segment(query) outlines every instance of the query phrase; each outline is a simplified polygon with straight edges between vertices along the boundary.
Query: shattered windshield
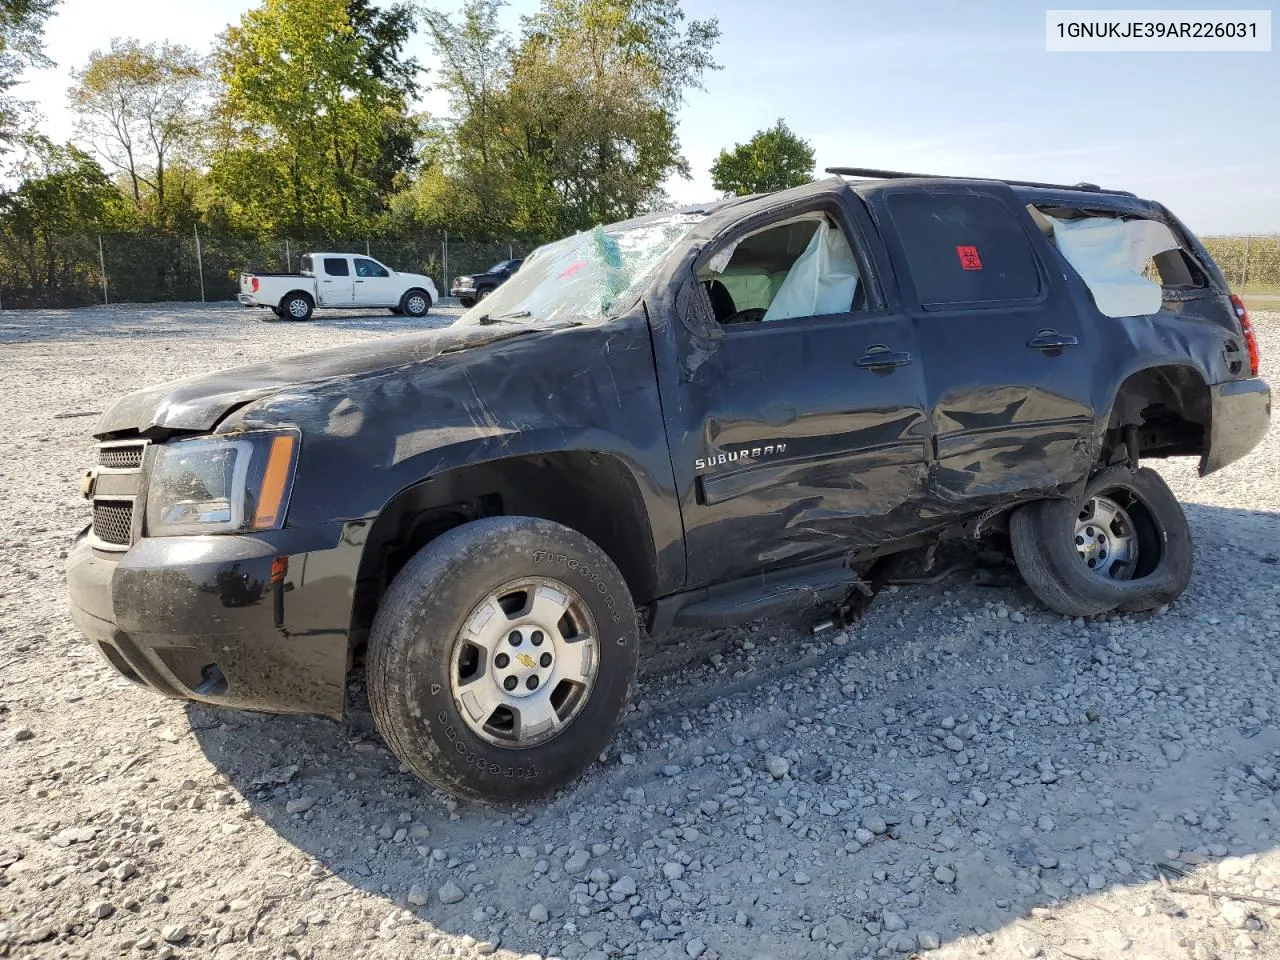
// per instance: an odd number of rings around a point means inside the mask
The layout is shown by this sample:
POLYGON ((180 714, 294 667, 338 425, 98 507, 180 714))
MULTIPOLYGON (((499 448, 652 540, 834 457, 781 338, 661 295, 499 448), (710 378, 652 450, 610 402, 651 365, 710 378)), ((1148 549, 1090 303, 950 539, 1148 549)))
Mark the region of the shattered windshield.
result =
POLYGON ((540 324, 561 319, 597 325, 613 317, 632 304, 663 259, 704 216, 695 214, 672 214, 636 224, 621 224, 595 228, 538 248, 525 261, 518 273, 454 322, 460 326, 497 322, 540 324))

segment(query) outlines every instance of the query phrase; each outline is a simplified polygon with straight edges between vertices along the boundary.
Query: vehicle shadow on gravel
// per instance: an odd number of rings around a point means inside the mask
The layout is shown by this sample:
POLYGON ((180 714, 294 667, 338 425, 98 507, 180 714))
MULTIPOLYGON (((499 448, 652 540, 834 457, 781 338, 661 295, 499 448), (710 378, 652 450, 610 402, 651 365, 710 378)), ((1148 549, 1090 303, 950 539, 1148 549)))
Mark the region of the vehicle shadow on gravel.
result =
MULTIPOLYGON (((268 826, 315 861, 308 881, 322 900, 351 885, 402 909, 379 936, 432 948, 439 933, 473 937, 511 951, 578 958, 610 955, 756 957, 898 955, 941 947, 943 955, 1108 957, 1136 946, 1148 956, 1185 956, 1194 941, 1216 956, 1275 944, 1280 908, 1172 892, 1158 883, 1158 862, 1238 893, 1280 897, 1275 851, 1280 842, 1280 674, 1276 514, 1190 504, 1186 507, 1196 538, 1196 573, 1188 594, 1165 613, 1075 621, 1047 613, 1015 579, 958 574, 941 583, 889 591, 852 629, 811 635, 806 622, 773 621, 697 636, 659 645, 642 660, 636 708, 600 763, 568 791, 514 810, 456 805, 405 773, 374 730, 354 682, 355 709, 346 723, 189 708, 190 723, 205 753, 268 826), (1072 941, 1055 933, 1055 919, 1102 908, 1108 918, 1077 923, 1072 941), (1127 907, 1091 905, 1104 890, 1127 907)), ((1173 884, 1199 882, 1168 871, 1173 884)))

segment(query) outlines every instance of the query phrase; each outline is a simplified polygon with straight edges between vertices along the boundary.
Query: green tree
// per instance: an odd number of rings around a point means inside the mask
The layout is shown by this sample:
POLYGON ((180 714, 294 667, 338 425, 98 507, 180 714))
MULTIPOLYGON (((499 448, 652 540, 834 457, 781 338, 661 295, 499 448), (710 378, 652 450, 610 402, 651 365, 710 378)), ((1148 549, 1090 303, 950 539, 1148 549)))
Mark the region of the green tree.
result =
POLYGON ((503 160, 511 154, 502 144, 505 92, 510 81, 512 47, 510 38, 498 25, 498 14, 504 5, 502 0, 473 0, 464 6, 457 22, 444 12, 428 9, 422 13, 429 39, 439 60, 437 86, 448 94, 452 120, 436 127, 424 152, 426 165, 415 193, 424 219, 449 219, 462 231, 484 232, 512 219, 503 160))
POLYGON ((716 68, 711 53, 719 32, 716 20, 687 21, 677 0, 544 0, 539 12, 524 19, 519 40, 514 43, 496 27, 500 4, 492 0, 471 0, 456 26, 441 14, 428 14, 431 38, 443 64, 439 86, 450 93, 452 148, 442 161, 449 177, 478 199, 471 229, 490 236, 513 232, 533 237, 553 236, 636 215, 663 202, 662 183, 672 174, 689 175, 675 132, 675 115, 687 91, 698 86, 705 71, 716 68))
POLYGON ((814 152, 810 144, 793 133, 783 120, 779 119, 773 127, 758 132, 744 144, 736 144, 732 150, 722 150, 711 167, 713 187, 725 194, 740 196, 775 191, 802 185, 813 180, 814 152))
POLYGON ((93 263, 86 246, 92 242, 92 232, 117 221, 121 197, 94 159, 73 145, 59 146, 42 137, 31 137, 26 143, 25 158, 16 170, 20 180, 14 189, 0 194, 0 274, 21 280, 28 305, 35 305, 63 290, 89 287, 94 279, 85 265, 93 263))
POLYGON ((42 47, 44 26, 55 10, 59 0, 0 0, 0 153, 5 152, 17 137, 24 113, 29 106, 11 95, 11 90, 27 67, 49 67, 53 63, 44 55, 42 47))
POLYGON ((135 208, 145 210, 156 221, 166 223, 166 177, 171 163, 193 160, 197 152, 204 120, 205 68, 202 58, 187 46, 144 44, 132 39, 114 39, 108 52, 94 51, 84 69, 73 73, 74 84, 68 91, 69 104, 77 114, 77 134, 101 159, 124 176, 135 208))
POLYGON ((268 229, 335 230, 364 224, 385 207, 387 199, 413 161, 416 126, 406 107, 415 90, 419 64, 401 54, 413 23, 408 6, 375 7, 370 0, 266 0, 225 32, 216 55, 224 88, 218 106, 220 126, 210 175, 216 216, 235 223, 268 229))

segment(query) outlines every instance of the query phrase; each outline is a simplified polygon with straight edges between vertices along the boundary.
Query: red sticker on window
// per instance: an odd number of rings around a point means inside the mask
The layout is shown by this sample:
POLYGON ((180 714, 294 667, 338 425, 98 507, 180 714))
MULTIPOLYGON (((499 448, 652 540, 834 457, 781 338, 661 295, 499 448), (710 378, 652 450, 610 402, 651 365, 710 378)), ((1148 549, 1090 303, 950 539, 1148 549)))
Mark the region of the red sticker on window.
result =
POLYGON ((578 261, 573 264, 564 271, 558 276, 558 279, 568 279, 587 266, 587 261, 578 261))
POLYGON ((982 270, 982 264, 977 247, 970 245, 957 245, 956 249, 961 265, 964 270, 982 270))

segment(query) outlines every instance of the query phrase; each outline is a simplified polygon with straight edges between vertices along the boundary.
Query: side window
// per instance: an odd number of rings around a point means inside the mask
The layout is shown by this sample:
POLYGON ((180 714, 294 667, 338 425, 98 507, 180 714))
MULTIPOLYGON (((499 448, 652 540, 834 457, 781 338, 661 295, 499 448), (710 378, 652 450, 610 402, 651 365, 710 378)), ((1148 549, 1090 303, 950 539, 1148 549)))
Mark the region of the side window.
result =
POLYGON ((1041 279, 1029 238, 1013 212, 1001 200, 991 196, 930 191, 904 191, 891 194, 887 202, 890 215, 904 251, 910 275, 922 306, 944 308, 1034 299, 1041 293, 1041 279))
POLYGON ((310 254, 306 254, 301 257, 299 264, 299 273, 303 276, 314 276, 313 258, 310 254))
POLYGON ((384 278, 389 276, 387 270, 377 263, 371 260, 357 257, 355 260, 355 268, 357 277, 370 278, 384 278))
POLYGON ((325 271, 328 276, 349 276, 350 274, 348 261, 344 258, 324 258, 324 267, 325 271))
POLYGON ((1050 240, 1087 286, 1099 311, 1109 317, 1152 315, 1160 310, 1166 294, 1173 296, 1206 287, 1208 281, 1203 272, 1181 247, 1168 225, 1157 220, 1100 215, 1060 208, 1036 209, 1037 219, 1048 223, 1050 240))
POLYGON ((757 231, 719 248, 699 272, 718 322, 728 324, 766 322, 845 313, 865 308, 866 296, 862 288, 856 258, 844 230, 828 216, 815 214, 789 220, 757 231))

